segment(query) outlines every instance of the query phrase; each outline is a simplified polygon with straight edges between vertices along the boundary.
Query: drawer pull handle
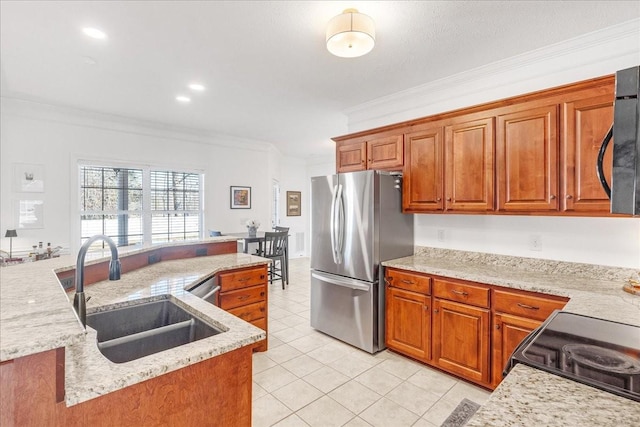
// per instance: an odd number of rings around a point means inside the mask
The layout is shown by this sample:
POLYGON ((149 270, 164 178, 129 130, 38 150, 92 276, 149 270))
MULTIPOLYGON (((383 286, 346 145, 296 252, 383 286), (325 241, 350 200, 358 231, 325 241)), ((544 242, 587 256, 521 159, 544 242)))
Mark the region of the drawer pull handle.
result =
POLYGON ((242 301, 246 300, 251 297, 248 295, 241 295, 243 296, 239 296, 238 299, 242 301))
POLYGON ((266 292, 261 292, 260 295, 262 297, 264 297, 265 293, 266 292))
POLYGON ((261 312, 265 312, 265 308, 263 307, 261 307, 260 310, 261 312))
POLYGON ((522 308, 533 310, 538 310, 541 308, 539 307, 533 306, 521 303, 517 303, 518 306, 522 308))
POLYGON ((261 275, 260 278, 261 279, 265 279, 265 275, 261 275))
POLYGON ((237 280, 240 282, 245 282, 251 279, 248 277, 244 277, 246 278, 241 278, 237 280))
POLYGON ((464 296, 468 296, 468 293, 464 291, 461 291, 453 289, 450 291, 456 294, 464 296))
POLYGON ((415 284, 415 282, 411 280, 403 279, 400 281, 405 284, 415 284))

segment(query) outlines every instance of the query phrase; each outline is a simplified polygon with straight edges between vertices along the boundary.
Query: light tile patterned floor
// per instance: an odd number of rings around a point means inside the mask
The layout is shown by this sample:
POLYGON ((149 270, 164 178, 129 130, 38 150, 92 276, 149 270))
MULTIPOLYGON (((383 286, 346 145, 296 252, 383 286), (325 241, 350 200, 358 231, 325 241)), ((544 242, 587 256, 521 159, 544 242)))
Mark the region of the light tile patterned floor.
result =
POLYGON ((269 286, 269 351, 253 355, 253 427, 279 426, 307 426, 316 427, 347 426, 402 427, 406 426, 427 427, 439 426, 464 397, 481 404, 490 396, 487 391, 388 351, 371 355, 314 330, 309 324, 310 313, 309 309, 310 277, 309 258, 298 258, 290 261, 290 285, 283 291, 279 281, 269 286))

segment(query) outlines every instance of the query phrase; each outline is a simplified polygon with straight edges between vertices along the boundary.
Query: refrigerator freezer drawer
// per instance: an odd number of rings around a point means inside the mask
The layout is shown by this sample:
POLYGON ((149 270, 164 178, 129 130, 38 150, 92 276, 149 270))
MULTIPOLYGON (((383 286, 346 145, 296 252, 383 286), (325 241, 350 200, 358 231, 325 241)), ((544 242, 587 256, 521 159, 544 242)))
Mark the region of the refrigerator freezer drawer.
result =
POLYGON ((378 335, 379 330, 378 319, 378 290, 377 283, 366 282, 316 271, 311 272, 311 327, 370 353, 374 353, 381 350, 378 335))

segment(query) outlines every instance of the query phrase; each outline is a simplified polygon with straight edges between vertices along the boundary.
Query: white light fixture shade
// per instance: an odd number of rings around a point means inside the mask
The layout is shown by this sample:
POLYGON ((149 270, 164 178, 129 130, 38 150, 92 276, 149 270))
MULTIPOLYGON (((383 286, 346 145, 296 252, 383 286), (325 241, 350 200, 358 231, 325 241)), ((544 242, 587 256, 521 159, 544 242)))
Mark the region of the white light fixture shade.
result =
POLYGON ((334 55, 347 58, 359 57, 368 53, 372 50, 375 44, 375 26, 371 17, 360 13, 355 9, 345 9, 341 15, 336 16, 329 21, 327 28, 326 37, 327 49, 334 55))
POLYGON ((82 29, 83 33, 89 37, 102 40, 102 39, 106 39, 107 37, 106 33, 96 28, 90 27, 86 27, 82 29))

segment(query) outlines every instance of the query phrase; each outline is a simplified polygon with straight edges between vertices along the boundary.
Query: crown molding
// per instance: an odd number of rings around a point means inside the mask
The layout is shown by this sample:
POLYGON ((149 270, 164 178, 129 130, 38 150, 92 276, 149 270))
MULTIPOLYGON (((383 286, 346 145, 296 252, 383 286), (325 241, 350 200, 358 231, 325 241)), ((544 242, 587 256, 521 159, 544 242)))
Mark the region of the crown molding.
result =
POLYGON ((459 73, 345 109, 351 133, 487 102, 613 73, 619 69, 640 64, 640 18, 623 23, 512 57, 459 73))
POLYGON ((0 98, 3 115, 12 115, 25 118, 79 126, 173 140, 240 149, 267 152, 273 145, 271 143, 195 129, 176 126, 163 123, 138 119, 88 110, 52 104, 36 100, 13 96, 7 96, 3 94, 0 98))

